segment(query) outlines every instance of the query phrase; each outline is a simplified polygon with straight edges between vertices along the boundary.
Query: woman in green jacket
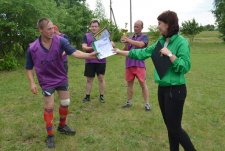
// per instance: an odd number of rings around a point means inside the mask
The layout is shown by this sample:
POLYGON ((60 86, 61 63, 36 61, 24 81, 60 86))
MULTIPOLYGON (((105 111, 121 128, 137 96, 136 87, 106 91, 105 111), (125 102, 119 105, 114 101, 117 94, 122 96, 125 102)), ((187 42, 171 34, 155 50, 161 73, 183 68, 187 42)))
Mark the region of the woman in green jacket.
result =
POLYGON ((181 124, 183 109, 184 102, 187 94, 184 75, 189 71, 191 66, 190 59, 190 50, 188 41, 185 38, 178 34, 179 30, 178 18, 176 13, 172 11, 166 11, 158 16, 158 28, 162 36, 159 38, 157 42, 148 47, 141 49, 135 49, 128 51, 122 51, 118 49, 115 50, 116 53, 122 55, 127 56, 133 59, 144 60, 151 56, 158 42, 160 42, 163 47, 160 51, 161 54, 167 56, 171 62, 171 65, 168 69, 164 76, 160 79, 158 74, 155 69, 154 74, 155 81, 159 84, 158 89, 158 100, 161 111, 166 127, 167 127, 170 147, 170 151, 179 151, 179 144, 181 144, 185 151, 196 151, 187 133, 182 128, 181 124))

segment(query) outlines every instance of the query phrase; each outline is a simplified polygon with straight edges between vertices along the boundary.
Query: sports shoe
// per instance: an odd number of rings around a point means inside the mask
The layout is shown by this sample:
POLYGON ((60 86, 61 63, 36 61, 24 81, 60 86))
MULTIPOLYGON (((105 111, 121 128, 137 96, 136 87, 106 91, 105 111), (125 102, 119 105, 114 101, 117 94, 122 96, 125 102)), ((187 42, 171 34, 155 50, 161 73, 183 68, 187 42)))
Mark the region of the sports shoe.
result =
POLYGON ((125 105, 122 106, 122 108, 129 108, 133 105, 132 104, 131 102, 126 102, 125 105))
POLYGON ((145 109, 146 111, 150 111, 151 109, 149 104, 147 104, 149 103, 145 104, 145 109))
POLYGON ((101 103, 105 103, 104 98, 104 96, 100 95, 99 100, 101 103))
POLYGON ((75 135, 76 131, 72 129, 66 125, 64 126, 58 126, 58 129, 57 130, 61 133, 67 135, 75 135))
POLYGON ((48 148, 54 148, 55 146, 54 140, 54 136, 47 136, 46 140, 46 144, 48 148))
POLYGON ((82 101, 84 103, 88 102, 89 100, 90 102, 90 98, 89 97, 85 97, 82 101))

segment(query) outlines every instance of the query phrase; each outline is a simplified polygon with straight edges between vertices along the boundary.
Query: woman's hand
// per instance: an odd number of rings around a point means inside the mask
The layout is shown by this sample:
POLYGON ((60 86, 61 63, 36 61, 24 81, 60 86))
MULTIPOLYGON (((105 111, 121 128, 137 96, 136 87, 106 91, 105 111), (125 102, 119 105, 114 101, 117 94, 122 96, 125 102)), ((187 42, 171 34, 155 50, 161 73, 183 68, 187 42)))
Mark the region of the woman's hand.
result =
POLYGON ((117 48, 115 48, 112 50, 114 52, 112 53, 119 54, 121 50, 117 48))
POLYGON ((160 52, 163 56, 164 55, 169 56, 167 55, 171 54, 171 51, 165 47, 161 49, 160 52))
POLYGON ((120 55, 124 56, 128 56, 129 52, 130 51, 123 51, 117 48, 114 48, 112 51, 117 54, 120 55))

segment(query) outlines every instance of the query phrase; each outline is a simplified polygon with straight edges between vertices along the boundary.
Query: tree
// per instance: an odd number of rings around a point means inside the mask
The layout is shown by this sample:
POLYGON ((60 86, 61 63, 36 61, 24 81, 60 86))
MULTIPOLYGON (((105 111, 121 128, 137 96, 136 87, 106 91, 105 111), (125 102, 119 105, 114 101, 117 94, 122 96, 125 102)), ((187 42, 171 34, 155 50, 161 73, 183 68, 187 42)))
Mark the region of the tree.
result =
POLYGON ((66 5, 67 8, 72 8, 73 6, 78 4, 79 6, 80 3, 84 3, 87 1, 85 0, 55 0, 56 3, 58 7, 64 5, 66 5))
POLYGON ((188 38, 189 36, 190 41, 193 41, 194 40, 194 36, 201 32, 202 30, 202 29, 199 25, 195 20, 196 19, 191 19, 193 20, 190 20, 182 22, 182 24, 181 33, 187 36, 188 38))
POLYGON ((20 51, 21 49, 21 55, 24 56, 24 52, 25 52, 27 48, 29 43, 33 41, 38 35, 38 33, 36 27, 37 20, 43 17, 48 17, 52 19, 53 21, 57 20, 56 17, 59 12, 61 11, 56 9, 56 5, 54 1, 47 1, 41 0, 43 1, 29 0, 30 1, 24 0, 16 0, 18 1, 10 0, 0 0, 0 27, 1 51, 2 51, 0 55, 4 56, 9 53, 12 53, 12 51, 17 51, 13 54, 16 56, 20 51), (17 47, 16 49, 14 48, 17 47))
POLYGON ((149 26, 148 31, 149 29, 148 34, 150 38, 150 40, 153 40, 154 41, 158 39, 160 35, 160 33, 157 27, 158 26, 149 26))
POLYGON ((207 24, 209 25, 205 25, 203 29, 203 30, 208 31, 214 31, 215 30, 215 26, 213 25, 207 24))
POLYGON ((60 31, 67 34, 69 37, 72 43, 73 44, 78 48, 80 49, 81 47, 82 38, 84 33, 88 31, 88 26, 90 21, 93 17, 93 12, 90 10, 85 2, 87 1, 85 0, 55 0, 56 3, 59 10, 64 10, 59 14, 58 14, 56 22, 53 23, 56 23, 59 27, 60 31))
POLYGON ((96 7, 94 11, 94 16, 100 20, 102 20, 106 18, 105 12, 105 8, 103 7, 102 2, 101 0, 97 0, 96 3, 96 7))
POLYGON ((218 25, 218 29, 221 34, 221 36, 224 42, 225 40, 225 0, 214 0, 214 4, 215 10, 211 12, 215 13, 214 14, 216 18, 216 21, 218 25))
POLYGON ((81 47, 82 38, 84 34, 85 33, 87 32, 89 27, 88 26, 90 21, 93 17, 92 11, 87 8, 85 4, 82 4, 78 5, 74 5, 72 8, 66 9, 66 14, 62 16, 59 19, 59 20, 61 24, 60 29, 67 34, 73 43, 74 45, 75 43, 76 47, 80 49, 81 47))
POLYGON ((101 0, 97 0, 96 3, 96 7, 94 11, 94 17, 98 19, 99 19, 100 23, 100 29, 101 29, 105 27, 108 29, 111 34, 111 40, 116 41, 114 42, 120 41, 120 39, 122 35, 122 34, 118 28, 106 18, 105 9, 103 5, 102 6, 102 2, 101 0))

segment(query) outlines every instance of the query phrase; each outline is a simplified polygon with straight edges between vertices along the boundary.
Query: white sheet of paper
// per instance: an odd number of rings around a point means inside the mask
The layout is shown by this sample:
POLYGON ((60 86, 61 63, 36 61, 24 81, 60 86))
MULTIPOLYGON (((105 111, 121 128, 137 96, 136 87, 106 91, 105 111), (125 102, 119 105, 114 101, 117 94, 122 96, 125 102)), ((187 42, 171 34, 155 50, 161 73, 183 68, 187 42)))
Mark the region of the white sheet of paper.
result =
POLYGON ((102 31, 100 39, 108 37, 109 39, 110 35, 110 34, 108 30, 106 29, 102 31))
POLYGON ((112 44, 108 37, 104 37, 106 38, 103 38, 94 42, 95 47, 97 52, 100 53, 96 56, 100 59, 101 59, 111 56, 115 54, 112 50, 113 50, 112 44))

